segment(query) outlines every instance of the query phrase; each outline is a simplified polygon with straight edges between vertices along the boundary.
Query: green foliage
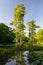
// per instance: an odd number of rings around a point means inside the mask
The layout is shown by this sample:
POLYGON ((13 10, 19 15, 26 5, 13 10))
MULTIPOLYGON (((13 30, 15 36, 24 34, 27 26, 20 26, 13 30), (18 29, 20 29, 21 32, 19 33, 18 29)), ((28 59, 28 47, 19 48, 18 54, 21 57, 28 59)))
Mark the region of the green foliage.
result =
POLYGON ((25 14, 25 9, 24 4, 20 4, 16 5, 16 7, 14 9, 14 13, 13 11, 14 17, 13 22, 10 24, 17 25, 18 25, 18 21, 23 21, 23 18, 25 14))
POLYGON ((43 29, 39 29, 36 35, 38 42, 39 43, 43 42, 43 29))
POLYGON ((16 19, 21 20, 22 20, 24 16, 25 12, 25 9, 24 4, 20 4, 16 5, 16 7, 14 9, 14 17, 16 17, 15 20, 18 20, 16 19))
POLYGON ((24 4, 18 4, 14 9, 13 15, 14 15, 13 21, 10 23, 15 26, 14 27, 13 31, 16 35, 16 38, 14 40, 16 43, 16 47, 19 47, 20 48, 23 42, 22 37, 23 39, 25 35, 24 31, 25 27, 23 18, 25 14, 25 9, 24 4))
POLYGON ((36 51, 38 52, 34 51, 30 53, 28 57, 29 57, 29 59, 30 65, 42 65, 43 63, 43 51, 38 51, 40 52, 36 51))
POLYGON ((38 51, 43 50, 43 46, 41 46, 35 45, 37 46, 33 46, 32 49, 33 51, 37 51, 40 50, 38 51))
MULTIPOLYGON (((34 20, 27 22, 28 29, 29 31, 28 36, 29 37, 25 36, 25 31, 24 33, 25 28, 24 21, 24 15, 26 14, 25 9, 25 8, 24 4, 20 4, 16 5, 16 7, 14 9, 13 16, 14 14, 13 19, 13 20, 10 24, 14 26, 14 28, 13 29, 2 23, 0 23, 0 58, 2 54, 2 56, 8 54, 8 57, 12 56, 12 53, 14 56, 14 53, 19 55, 20 58, 22 53, 19 53, 25 51, 26 50, 30 51, 29 52, 28 56, 30 64, 31 65, 43 65, 43 53, 41 55, 39 52, 36 51, 42 51, 43 52, 42 50, 43 50, 43 46, 34 45, 37 43, 38 41, 38 43, 43 42, 43 29, 39 29, 39 30, 36 35, 36 28, 38 28, 40 27, 36 25, 34 20), (16 44, 11 44, 11 45, 7 43, 13 43, 13 42, 16 44), (6 43, 8 45, 5 45, 6 43), (2 45, 3 43, 4 45, 2 45), (2 47, 3 47, 3 48, 2 49, 2 47)), ((16 58, 17 58, 17 57, 16 56, 16 58)), ((21 63, 22 63, 22 62, 21 61, 21 63)))
POLYGON ((3 43, 3 44, 12 42, 15 36, 16 35, 12 32, 11 28, 6 25, 2 23, 0 23, 0 44, 3 43))
POLYGON ((36 39, 36 32, 35 31, 37 27, 38 29, 38 26, 36 25, 34 20, 31 21, 27 23, 29 30, 29 38, 28 36, 29 40, 29 49, 31 52, 33 44, 35 44, 37 40, 36 39))

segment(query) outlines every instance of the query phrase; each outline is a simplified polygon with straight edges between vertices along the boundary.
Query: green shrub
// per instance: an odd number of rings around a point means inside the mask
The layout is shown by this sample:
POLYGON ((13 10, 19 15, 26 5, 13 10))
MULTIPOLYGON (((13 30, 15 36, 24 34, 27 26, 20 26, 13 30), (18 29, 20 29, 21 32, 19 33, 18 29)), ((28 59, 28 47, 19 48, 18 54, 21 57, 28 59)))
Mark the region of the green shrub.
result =
MULTIPOLYGON (((31 65, 43 65, 43 53, 40 53, 36 51, 32 52, 31 51, 28 55, 29 60, 30 64, 31 65)), ((43 52, 43 51, 42 50, 42 52, 43 52)))

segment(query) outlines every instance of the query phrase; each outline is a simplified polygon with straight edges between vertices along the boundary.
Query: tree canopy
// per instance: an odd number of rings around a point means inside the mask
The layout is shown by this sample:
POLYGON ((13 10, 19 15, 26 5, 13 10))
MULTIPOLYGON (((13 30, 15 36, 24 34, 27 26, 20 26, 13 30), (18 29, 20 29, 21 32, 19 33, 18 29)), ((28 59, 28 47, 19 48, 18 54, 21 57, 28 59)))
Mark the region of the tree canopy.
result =
POLYGON ((15 36, 15 35, 12 31, 12 29, 3 23, 0 23, 0 43, 7 43, 8 41, 8 43, 12 42, 15 36))

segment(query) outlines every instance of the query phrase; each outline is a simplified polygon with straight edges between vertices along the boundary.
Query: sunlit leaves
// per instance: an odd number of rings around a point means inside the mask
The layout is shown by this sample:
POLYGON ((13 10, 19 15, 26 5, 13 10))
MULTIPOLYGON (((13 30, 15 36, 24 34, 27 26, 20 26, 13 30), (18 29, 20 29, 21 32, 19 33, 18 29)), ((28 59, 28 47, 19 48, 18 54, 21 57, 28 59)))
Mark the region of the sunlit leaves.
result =
POLYGON ((34 25, 35 21, 33 19, 31 22, 30 20, 27 24, 31 30, 35 30, 35 28, 39 28, 39 25, 38 27, 35 23, 34 25))
POLYGON ((24 4, 20 4, 16 5, 16 7, 14 8, 13 15, 14 15, 13 20, 11 23, 11 25, 14 25, 13 33, 14 32, 16 36, 17 37, 13 40, 18 44, 15 44, 21 46, 21 45, 23 41, 22 42, 22 38, 24 35, 24 31, 25 27, 24 22, 24 16, 26 13, 25 14, 25 9, 24 4))
POLYGON ((32 49, 33 44, 37 43, 36 42, 36 32, 35 31, 38 26, 36 25, 34 20, 31 20, 33 21, 29 21, 27 24, 29 29, 29 51, 33 50, 32 49))
POLYGON ((43 29, 39 29, 36 35, 38 41, 42 42, 43 40, 43 29))

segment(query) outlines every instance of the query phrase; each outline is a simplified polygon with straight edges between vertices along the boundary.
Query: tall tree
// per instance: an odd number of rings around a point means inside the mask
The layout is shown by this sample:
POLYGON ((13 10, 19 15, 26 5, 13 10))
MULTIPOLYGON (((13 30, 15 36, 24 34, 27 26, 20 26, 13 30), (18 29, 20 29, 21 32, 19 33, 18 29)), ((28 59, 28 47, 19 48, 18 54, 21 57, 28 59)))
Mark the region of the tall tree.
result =
POLYGON ((34 20, 31 20, 33 21, 29 21, 27 24, 29 29, 29 51, 33 50, 32 49, 33 44, 37 43, 36 42, 36 30, 35 32, 36 28, 40 27, 36 25, 34 20))
POLYGON ((25 30, 24 21, 23 19, 25 14, 25 9, 24 4, 19 4, 15 6, 17 7, 14 8, 14 13, 13 11, 14 16, 13 20, 11 24, 14 25, 16 36, 16 42, 17 44, 15 45, 18 45, 18 43, 20 47, 22 44, 22 36, 24 36, 24 28, 25 30), (21 44, 19 44, 19 43, 20 43, 21 44))

